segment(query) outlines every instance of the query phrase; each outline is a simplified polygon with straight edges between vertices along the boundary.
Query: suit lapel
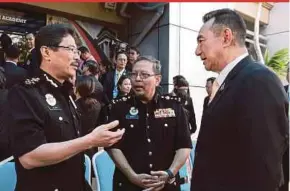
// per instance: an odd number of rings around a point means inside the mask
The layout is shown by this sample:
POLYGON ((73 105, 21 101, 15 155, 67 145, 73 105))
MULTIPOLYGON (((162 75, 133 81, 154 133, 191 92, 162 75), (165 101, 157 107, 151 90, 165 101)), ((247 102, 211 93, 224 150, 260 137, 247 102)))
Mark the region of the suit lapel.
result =
POLYGON ((227 76, 223 83, 220 87, 212 101, 209 105, 207 111, 210 112, 211 112, 214 107, 219 101, 222 96, 231 88, 231 85, 233 85, 234 81, 235 78, 244 67, 251 62, 252 62, 251 58, 248 56, 247 56, 238 63, 230 72, 227 76))

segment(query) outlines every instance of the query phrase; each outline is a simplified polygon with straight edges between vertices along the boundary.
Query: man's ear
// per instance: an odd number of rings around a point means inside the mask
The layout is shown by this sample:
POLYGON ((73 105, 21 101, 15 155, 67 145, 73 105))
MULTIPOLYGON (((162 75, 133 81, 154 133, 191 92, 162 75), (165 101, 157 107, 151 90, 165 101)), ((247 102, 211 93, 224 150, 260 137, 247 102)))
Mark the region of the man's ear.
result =
POLYGON ((49 49, 47 48, 49 47, 43 46, 40 48, 41 56, 42 54, 42 59, 48 61, 52 58, 50 58, 51 56, 51 50, 49 49))
POLYGON ((157 75, 155 76, 156 82, 156 87, 160 85, 162 79, 161 75, 157 75))
POLYGON ((228 47, 232 45, 233 45, 235 38, 234 40, 234 35, 232 30, 229 28, 224 28, 221 35, 222 35, 223 45, 224 47, 228 47))

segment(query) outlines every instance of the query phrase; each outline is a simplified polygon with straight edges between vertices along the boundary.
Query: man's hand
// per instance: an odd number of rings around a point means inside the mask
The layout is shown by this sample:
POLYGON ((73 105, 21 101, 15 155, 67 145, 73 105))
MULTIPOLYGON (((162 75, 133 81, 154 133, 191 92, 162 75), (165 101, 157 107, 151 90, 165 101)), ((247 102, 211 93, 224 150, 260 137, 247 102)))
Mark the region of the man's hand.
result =
POLYGON ((144 173, 142 174, 136 174, 132 177, 130 179, 131 182, 140 187, 145 188, 153 188, 160 187, 165 184, 164 183, 164 182, 159 180, 157 176, 152 176, 144 173))
POLYGON ((153 176, 157 176, 160 181, 164 181, 165 183, 169 181, 169 176, 167 172, 163 171, 151 171, 151 175, 153 176))
POLYGON ((122 137, 125 131, 125 129, 119 130, 119 129, 115 132, 109 130, 115 128, 119 123, 119 121, 113 121, 113 122, 96 127, 91 133, 87 135, 92 147, 105 147, 110 146, 114 144, 119 141, 122 137))

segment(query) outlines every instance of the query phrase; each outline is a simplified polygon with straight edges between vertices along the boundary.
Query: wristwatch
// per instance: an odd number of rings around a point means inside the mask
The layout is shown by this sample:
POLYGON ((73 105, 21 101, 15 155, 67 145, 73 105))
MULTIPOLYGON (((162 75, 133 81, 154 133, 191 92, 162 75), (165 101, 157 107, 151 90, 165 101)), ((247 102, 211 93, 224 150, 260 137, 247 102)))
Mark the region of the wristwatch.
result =
POLYGON ((171 184, 175 181, 175 177, 171 170, 169 170, 169 169, 164 171, 168 174, 169 178, 168 183, 171 184))

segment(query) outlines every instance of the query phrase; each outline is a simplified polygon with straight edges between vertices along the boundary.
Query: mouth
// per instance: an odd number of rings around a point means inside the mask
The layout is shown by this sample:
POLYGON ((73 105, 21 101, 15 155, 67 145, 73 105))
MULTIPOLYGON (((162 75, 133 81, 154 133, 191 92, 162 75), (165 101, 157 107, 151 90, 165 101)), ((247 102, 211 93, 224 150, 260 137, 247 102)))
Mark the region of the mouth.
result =
POLYGON ((139 85, 135 85, 134 88, 136 91, 139 91, 144 89, 143 86, 139 85))
POLYGON ((78 69, 78 63, 76 62, 74 62, 70 65, 76 70, 78 69))

